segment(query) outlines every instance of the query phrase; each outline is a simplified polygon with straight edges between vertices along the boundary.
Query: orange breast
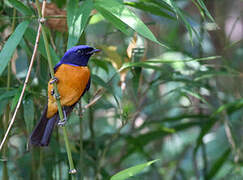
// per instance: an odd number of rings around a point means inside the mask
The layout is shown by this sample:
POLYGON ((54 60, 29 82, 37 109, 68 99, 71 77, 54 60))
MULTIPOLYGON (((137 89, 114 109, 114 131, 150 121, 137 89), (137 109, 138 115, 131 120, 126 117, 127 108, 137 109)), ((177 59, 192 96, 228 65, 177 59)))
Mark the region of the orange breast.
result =
MULTIPOLYGON (((62 64, 62 65, 58 67, 58 69, 55 74, 55 77, 57 77, 58 81, 57 85, 60 96, 61 105, 64 106, 70 106, 74 104, 78 101, 85 89, 89 80, 90 76, 90 72, 88 68, 89 67, 83 67, 73 66, 65 64, 62 64)), ((48 83, 48 103, 47 118, 51 117, 58 111, 56 101, 54 95, 50 95, 53 88, 52 84, 48 83)))

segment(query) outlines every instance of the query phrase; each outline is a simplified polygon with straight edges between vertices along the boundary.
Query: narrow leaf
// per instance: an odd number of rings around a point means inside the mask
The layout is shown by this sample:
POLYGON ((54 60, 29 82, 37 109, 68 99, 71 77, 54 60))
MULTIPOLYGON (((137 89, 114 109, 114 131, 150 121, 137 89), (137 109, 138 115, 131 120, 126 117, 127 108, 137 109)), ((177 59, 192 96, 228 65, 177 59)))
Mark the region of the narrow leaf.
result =
POLYGON ((15 95, 12 100, 11 104, 10 111, 13 111, 16 106, 18 102, 19 98, 20 97, 23 86, 22 86, 18 88, 15 94, 15 95))
POLYGON ((29 21, 24 21, 18 25, 13 33, 9 38, 5 44, 1 52, 0 53, 0 75, 1 75, 6 67, 12 56, 17 46, 21 40, 29 24, 29 21))
POLYGON ((23 101, 24 117, 25 122, 28 133, 30 133, 33 127, 34 121, 34 114, 35 112, 34 107, 34 103, 32 99, 30 98, 28 98, 23 101))
POLYGON ((1 94, 0 97, 0 101, 5 100, 3 99, 8 99, 12 97, 16 94, 17 90, 15 89, 16 90, 7 91, 1 94))
POLYGON ((115 27, 128 36, 131 36, 132 34, 131 30, 130 32, 129 26, 124 23, 113 15, 104 9, 100 8, 98 8, 99 11, 102 16, 113 24, 115 27))
POLYGON ((78 7, 78 0, 69 0, 67 7, 67 21, 68 27, 71 27, 75 18, 75 14, 78 7))
POLYGON ((213 60, 218 58, 221 56, 210 56, 212 57, 198 58, 194 59, 178 60, 167 60, 159 59, 149 60, 141 62, 137 62, 133 63, 133 62, 124 63, 122 67, 118 70, 120 72, 125 69, 135 67, 140 67, 153 69, 162 70, 159 66, 155 65, 157 64, 170 63, 184 63, 194 61, 200 61, 213 60))
POLYGON ((33 13, 30 8, 20 1, 18 0, 8 0, 9 3, 14 7, 21 13, 26 16, 31 16, 33 13))
POLYGON ((229 156, 231 151, 229 147, 216 161, 212 166, 212 167, 206 177, 206 179, 210 180, 211 179, 217 174, 220 169, 224 164, 224 162, 228 159, 228 155, 229 156))
POLYGON ((197 143, 195 148, 194 149, 194 153, 197 152, 198 149, 201 144, 202 144, 203 138, 213 127, 216 122, 221 119, 216 118, 216 115, 224 111, 229 111, 229 113, 231 113, 237 110, 242 108, 243 106, 243 100, 242 98, 240 99, 230 103, 225 104, 221 106, 211 115, 210 120, 207 124, 205 124, 201 130, 201 131, 197 139, 197 143))
POLYGON ((146 12, 148 12, 155 15, 167 18, 172 20, 176 20, 177 19, 170 14, 172 13, 165 12, 161 10, 161 8, 153 4, 140 2, 125 2, 125 6, 126 5, 139 9, 140 9, 146 12))
POLYGON ((197 0, 198 3, 204 11, 208 17, 212 22, 215 22, 214 19, 209 12, 202 0, 197 0))
POLYGON ((133 12, 127 8, 122 4, 114 0, 104 0, 106 1, 101 0, 97 0, 96 2, 95 0, 95 8, 99 11, 105 10, 121 21, 130 27, 144 37, 165 47, 167 47, 161 43, 157 40, 153 34, 149 29, 133 12))
MULTIPOLYGON (((88 0, 87 0, 82 3, 80 8, 77 7, 79 6, 73 7, 73 5, 69 5, 68 12, 68 29, 69 33, 67 49, 71 48, 72 46, 76 45, 81 35, 85 28, 89 18, 90 13, 93 8, 93 4, 92 1, 88 0), (71 13, 70 11, 74 11, 76 13, 71 13), (71 7, 75 9, 73 9, 69 8, 71 7), (72 16, 74 17, 69 17, 72 16)), ((74 4, 78 5, 75 3, 73 3, 73 1, 69 1, 69 4, 74 4)))
POLYGON ((124 180, 139 173, 145 168, 149 166, 155 162, 159 160, 160 159, 155 159, 157 160, 150 161, 146 163, 140 164, 129 168, 119 172, 119 173, 116 174, 111 177, 111 180, 124 180))
MULTIPOLYGON (((34 45, 36 36, 36 32, 31 28, 28 28, 26 31, 25 35, 24 37, 34 45)), ((43 38, 41 35, 39 42, 38 50, 45 59, 47 59, 47 56, 44 44, 43 38)), ((57 64, 60 58, 58 57, 53 48, 49 45, 49 48, 50 50, 53 63, 53 64, 57 64)))

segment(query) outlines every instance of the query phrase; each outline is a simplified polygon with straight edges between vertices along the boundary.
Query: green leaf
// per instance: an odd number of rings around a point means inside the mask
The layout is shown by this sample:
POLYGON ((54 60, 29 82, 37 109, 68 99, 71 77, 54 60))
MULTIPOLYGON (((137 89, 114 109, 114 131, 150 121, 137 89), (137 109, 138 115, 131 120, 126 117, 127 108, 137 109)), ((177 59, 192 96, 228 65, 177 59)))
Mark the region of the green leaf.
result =
POLYGON ((33 13, 30 8, 20 1, 18 0, 8 0, 9 3, 14 7, 21 13, 26 16, 31 16, 33 13))
POLYGON ((92 81, 93 81, 97 84, 105 88, 109 91, 111 92, 111 90, 105 81, 98 76, 94 74, 92 74, 91 77, 92 81))
POLYGON ((78 5, 78 0, 69 0, 67 7, 67 23, 68 27, 71 27, 75 18, 76 12, 78 5))
POLYGON ((132 36, 132 34, 128 25, 127 25, 120 20, 118 19, 110 13, 104 9, 100 8, 101 9, 97 8, 99 9, 99 13, 106 19, 110 21, 114 26, 128 36, 132 36))
POLYGON ((68 9, 68 19, 67 17, 68 23, 68 29, 69 33, 68 40, 67 49, 71 48, 71 47, 76 45, 81 35, 85 28, 89 18, 90 13, 93 8, 93 4, 92 1, 88 0, 86 0, 82 3, 80 8, 78 7, 78 3, 75 1, 70 0, 69 2, 68 9))
POLYGON ((197 0, 198 3, 204 11, 208 17, 212 22, 215 22, 214 19, 209 12, 202 0, 197 0))
POLYGON ((20 97, 23 86, 22 86, 18 88, 13 99, 12 100, 11 104, 10 111, 13 111, 16 106, 18 102, 19 98, 20 97))
POLYGON ((141 9, 142 10, 158 16, 164 17, 170 19, 175 20, 177 19, 170 14, 172 13, 168 13, 161 10, 161 8, 155 5, 150 3, 136 2, 125 2, 125 6, 126 5, 139 9, 141 9))
MULTIPOLYGON (((24 37, 34 45, 35 43, 36 33, 37 32, 32 29, 33 28, 28 28, 25 33, 24 37)), ((45 59, 47 59, 47 56, 44 44, 43 38, 41 35, 39 42, 38 50, 45 59)), ((50 44, 49 47, 50 50, 53 63, 53 64, 57 64, 60 59, 57 55, 54 50, 51 46, 50 44)))
POLYGON ((13 54, 17 46, 21 40, 29 24, 29 21, 24 21, 18 25, 13 33, 9 38, 5 44, 3 48, 0 53, 0 75, 2 74, 8 63, 10 61, 13 54))
POLYGON ((0 101, 5 100, 3 99, 8 99, 12 97, 16 94, 17 90, 15 89, 16 90, 7 91, 1 94, 0 97, 0 101))
POLYGON ((144 37, 165 47, 167 47, 161 43, 157 40, 153 34, 149 29, 133 12, 127 8, 122 4, 114 0, 98 0, 96 1, 95 2, 95 7, 101 14, 105 12, 113 16, 113 19, 108 19, 112 24, 117 21, 117 20, 118 18, 121 22, 118 21, 120 23, 122 22, 127 25, 135 31, 144 37))
POLYGON ((206 176, 207 177, 205 178, 209 180, 213 178, 224 164, 225 161, 227 160, 229 155, 230 155, 231 150, 229 147, 216 161, 212 166, 212 167, 209 172, 206 176))
POLYGON ((231 113, 243 107, 243 98, 237 100, 236 101, 221 105, 212 115, 212 117, 213 117, 222 112, 225 110, 229 112, 230 113, 231 113))
POLYGON ((242 98, 240 99, 230 103, 225 104, 221 106, 211 115, 210 120, 205 124, 201 130, 201 131, 197 139, 197 143, 195 148, 194 149, 194 153, 197 152, 198 149, 201 144, 202 144, 203 138, 213 127, 216 122, 220 120, 219 118, 216 118, 216 115, 224 111, 228 111, 230 115, 230 113, 232 113, 237 110, 242 108, 243 106, 243 100, 242 98))
POLYGON ((97 84, 105 88, 106 90, 112 94, 116 102, 118 107, 120 108, 120 104, 119 101, 116 96, 112 88, 110 88, 106 82, 98 76, 94 74, 91 75, 91 80, 95 82, 97 84))
POLYGON ((183 22, 185 26, 188 31, 190 38, 191 42, 192 42, 192 38, 193 32, 198 38, 199 39, 200 39, 195 29, 191 25, 185 16, 183 12, 182 10, 181 12, 181 10, 173 0, 167 0, 170 2, 171 8, 172 6, 177 15, 183 22))
POLYGON ((145 168, 149 166, 159 160, 160 159, 155 159, 157 160, 149 161, 149 162, 137 165, 124 170, 123 170, 116 174, 111 177, 111 180, 123 180, 135 175, 139 173, 145 168))
POLYGON ((194 92, 191 90, 187 88, 180 88, 180 91, 190 95, 196 98, 197 99, 201 100, 203 102, 208 105, 209 105, 207 101, 199 94, 195 92, 194 92))
POLYGON ((174 132, 182 131, 195 126, 199 126, 203 123, 197 121, 194 121, 190 122, 183 122, 176 124, 175 125, 166 127, 163 122, 156 122, 149 124, 154 126, 158 129, 154 130, 152 130, 146 133, 140 135, 136 137, 132 137, 128 136, 128 138, 130 138, 135 145, 135 146, 137 145, 144 146, 151 142, 152 142, 157 139, 160 139, 165 136, 169 134, 171 134, 171 132, 165 131, 165 128, 169 129, 173 129, 174 132))
POLYGON ((165 9, 173 13, 174 13, 174 12, 171 7, 166 1, 156 0, 141 0, 142 2, 146 2, 155 4, 159 6, 160 8, 165 9))
POLYGON ((28 97, 30 98, 28 98, 23 101, 24 117, 25 122, 28 133, 30 133, 32 131, 34 123, 34 115, 35 111, 34 107, 34 103, 32 99, 33 98, 28 97))
POLYGON ((94 66, 98 66, 98 67, 103 69, 106 73, 109 73, 108 62, 106 61, 102 61, 99 59, 92 58, 92 62, 96 65, 94 66))
POLYGON ((194 79, 194 81, 200 81, 205 79, 209 79, 216 76, 235 76, 239 74, 232 72, 231 73, 223 71, 216 71, 212 72, 206 71, 202 73, 203 74, 199 76, 194 79))
POLYGON ((3 114, 8 103, 8 100, 4 100, 0 101, 0 116, 3 114))
POLYGON ((197 58, 193 59, 179 60, 165 60, 157 59, 149 60, 141 62, 137 62, 133 63, 133 62, 124 63, 122 67, 117 71, 120 72, 125 69, 135 67, 140 67, 152 69, 161 70, 163 70, 158 66, 155 64, 172 63, 183 63, 195 61, 200 61, 213 60, 221 57, 219 56, 209 56, 211 57, 197 58))
POLYGON ((54 2, 58 7, 58 8, 62 9, 62 7, 66 5, 66 0, 52 0, 52 2, 54 2))

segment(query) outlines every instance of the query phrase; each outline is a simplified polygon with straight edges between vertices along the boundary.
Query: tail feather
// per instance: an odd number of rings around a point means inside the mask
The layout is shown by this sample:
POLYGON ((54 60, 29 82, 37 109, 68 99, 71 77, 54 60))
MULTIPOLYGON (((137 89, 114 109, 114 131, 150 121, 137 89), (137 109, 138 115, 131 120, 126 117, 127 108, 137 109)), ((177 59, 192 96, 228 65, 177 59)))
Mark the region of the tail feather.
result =
POLYGON ((47 110, 47 106, 46 106, 40 119, 30 137, 30 144, 38 146, 48 146, 53 129, 55 125, 58 120, 58 116, 57 114, 52 117, 53 118, 48 119, 46 116, 47 110))
POLYGON ((56 114, 50 119, 49 119, 46 125, 45 130, 43 134, 40 142, 40 146, 48 146, 48 145, 50 141, 51 135, 55 125, 58 119, 58 115, 56 114))
MULTIPOLYGON (((50 141, 52 132, 56 123, 59 121, 59 116, 57 112, 53 117, 52 117, 48 119, 46 116, 47 110, 47 106, 46 106, 39 121, 36 126, 30 137, 30 143, 31 145, 40 146, 48 146, 50 141)), ((69 113, 70 114, 76 103, 71 106, 64 106, 63 109, 68 117, 69 113)))

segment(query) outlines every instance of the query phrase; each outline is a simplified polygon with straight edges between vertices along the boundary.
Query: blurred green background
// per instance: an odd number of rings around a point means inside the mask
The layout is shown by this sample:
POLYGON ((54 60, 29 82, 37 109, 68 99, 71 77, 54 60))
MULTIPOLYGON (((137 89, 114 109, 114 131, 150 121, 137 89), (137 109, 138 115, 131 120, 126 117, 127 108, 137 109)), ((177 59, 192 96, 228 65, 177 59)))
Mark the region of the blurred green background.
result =
MULTIPOLYGON (((52 0, 47 3, 45 29, 47 33, 53 64, 57 63, 68 48, 78 44, 86 44, 101 49, 101 53, 91 58, 89 65, 92 73, 91 87, 74 110, 68 120, 67 127, 74 163, 78 173, 74 176, 78 179, 112 179, 191 179, 242 179, 243 119, 243 60, 243 23, 242 18, 243 4, 241 0, 230 1, 224 0, 103 0, 52 0), (118 172, 138 164, 143 165, 122 172, 114 176, 118 172), (97 97, 101 98, 86 109, 87 104, 97 97), (153 163, 142 164, 156 159, 160 159, 153 163)), ((49 148, 32 148, 28 151, 26 147, 30 133, 38 120, 47 101, 47 83, 50 77, 44 43, 41 37, 37 54, 26 91, 14 124, 3 149, 0 154, 0 177, 5 180, 10 179, 71 179, 63 137, 61 129, 55 128, 49 148)), ((0 133, 2 140, 14 111, 23 86, 34 46, 38 25, 38 17, 35 2, 28 0, 5 0, 0 2, 0 133)))

